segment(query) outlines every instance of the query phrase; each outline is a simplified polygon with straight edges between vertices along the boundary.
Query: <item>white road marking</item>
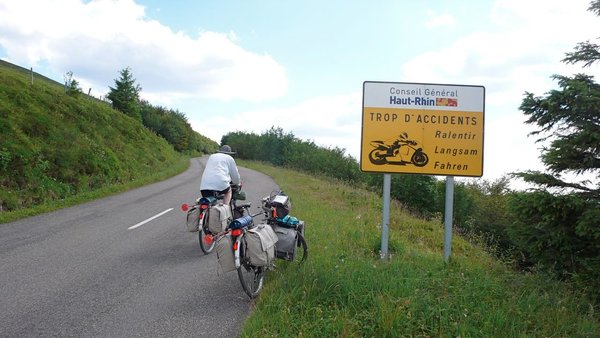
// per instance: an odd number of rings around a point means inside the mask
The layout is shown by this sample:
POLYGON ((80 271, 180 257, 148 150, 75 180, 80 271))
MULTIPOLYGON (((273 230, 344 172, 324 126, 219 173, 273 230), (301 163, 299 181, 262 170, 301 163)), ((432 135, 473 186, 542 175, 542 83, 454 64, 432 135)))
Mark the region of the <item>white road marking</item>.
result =
POLYGON ((174 209, 172 208, 170 208, 158 214, 132 226, 127 229, 130 230, 131 230, 136 228, 157 218, 174 209))

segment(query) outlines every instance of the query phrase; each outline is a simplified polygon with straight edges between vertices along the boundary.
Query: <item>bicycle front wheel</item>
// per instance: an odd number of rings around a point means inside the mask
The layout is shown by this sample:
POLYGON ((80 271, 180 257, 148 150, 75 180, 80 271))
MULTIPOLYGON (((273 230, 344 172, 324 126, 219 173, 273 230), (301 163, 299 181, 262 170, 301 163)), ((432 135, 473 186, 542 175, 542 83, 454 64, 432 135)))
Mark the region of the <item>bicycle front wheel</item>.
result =
MULTIPOLYGON (((239 268, 237 268, 238 276, 245 292, 252 300, 257 297, 261 291, 264 283, 265 269, 264 267, 259 267, 248 264, 250 263, 244 258, 243 258, 239 268)), ((242 239, 240 242, 240 248, 239 248, 241 257, 244 257, 245 249, 245 244, 242 239)))

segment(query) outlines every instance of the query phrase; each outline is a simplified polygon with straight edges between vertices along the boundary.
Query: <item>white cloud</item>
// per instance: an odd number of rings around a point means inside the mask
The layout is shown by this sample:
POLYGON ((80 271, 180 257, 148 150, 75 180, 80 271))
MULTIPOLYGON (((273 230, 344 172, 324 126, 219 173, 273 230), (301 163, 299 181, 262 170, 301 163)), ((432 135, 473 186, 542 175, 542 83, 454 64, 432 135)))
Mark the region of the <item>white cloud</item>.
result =
POLYGON ((0 44, 10 61, 26 67, 37 67, 44 63, 56 70, 73 71, 75 77, 83 84, 94 88, 94 92, 107 91, 109 85, 113 85, 121 69, 131 66, 135 79, 142 85, 144 98, 163 98, 164 102, 184 97, 214 98, 223 100, 238 99, 257 102, 283 95, 287 90, 288 82, 284 68, 269 55, 248 51, 236 44, 238 40, 234 32, 224 33, 204 31, 194 37, 181 32, 176 32, 156 21, 145 17, 145 9, 131 0, 120 1, 98 0, 85 3, 75 0, 36 1, 30 0, 12 1, 0 0, 0 44))
POLYGON ((450 14, 444 13, 446 14, 439 14, 430 11, 427 14, 429 18, 427 19, 425 23, 425 27, 430 28, 442 27, 446 27, 450 26, 451 27, 456 25, 456 21, 454 17, 450 14))

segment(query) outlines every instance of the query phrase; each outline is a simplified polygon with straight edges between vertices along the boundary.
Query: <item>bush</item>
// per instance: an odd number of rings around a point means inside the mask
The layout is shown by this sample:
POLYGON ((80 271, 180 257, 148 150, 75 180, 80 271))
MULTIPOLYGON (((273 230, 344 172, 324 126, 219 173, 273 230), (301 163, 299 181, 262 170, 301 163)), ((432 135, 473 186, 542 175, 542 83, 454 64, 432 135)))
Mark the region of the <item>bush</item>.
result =
POLYGON ((514 193, 509 200, 509 210, 515 216, 515 220, 508 228, 508 232, 517 246, 528 258, 529 262, 547 270, 564 279, 575 276, 580 285, 593 291, 593 296, 600 301, 600 224, 600 210, 596 201, 583 199, 575 195, 556 195, 543 191, 514 193))

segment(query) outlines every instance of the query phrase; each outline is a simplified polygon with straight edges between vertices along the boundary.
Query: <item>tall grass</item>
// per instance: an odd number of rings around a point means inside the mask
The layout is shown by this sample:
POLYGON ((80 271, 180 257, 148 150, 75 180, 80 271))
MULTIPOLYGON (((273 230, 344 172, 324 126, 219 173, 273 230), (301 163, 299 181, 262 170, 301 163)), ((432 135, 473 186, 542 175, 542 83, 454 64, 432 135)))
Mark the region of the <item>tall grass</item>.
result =
POLYGON ((523 274, 514 272, 493 258, 484 250, 454 235, 451 260, 448 265, 443 262, 443 228, 438 220, 430 222, 409 216, 398 203, 392 203, 389 241, 390 259, 382 262, 379 252, 381 237, 381 196, 337 182, 253 162, 240 161, 242 165, 261 171, 273 177, 292 199, 293 207, 292 214, 306 222, 306 237, 309 247, 309 258, 305 263, 277 261, 277 269, 267 275, 267 285, 255 305, 255 310, 245 323, 242 337, 545 337, 597 337, 600 333, 599 317, 593 306, 566 284, 554 281, 541 274, 523 274))

